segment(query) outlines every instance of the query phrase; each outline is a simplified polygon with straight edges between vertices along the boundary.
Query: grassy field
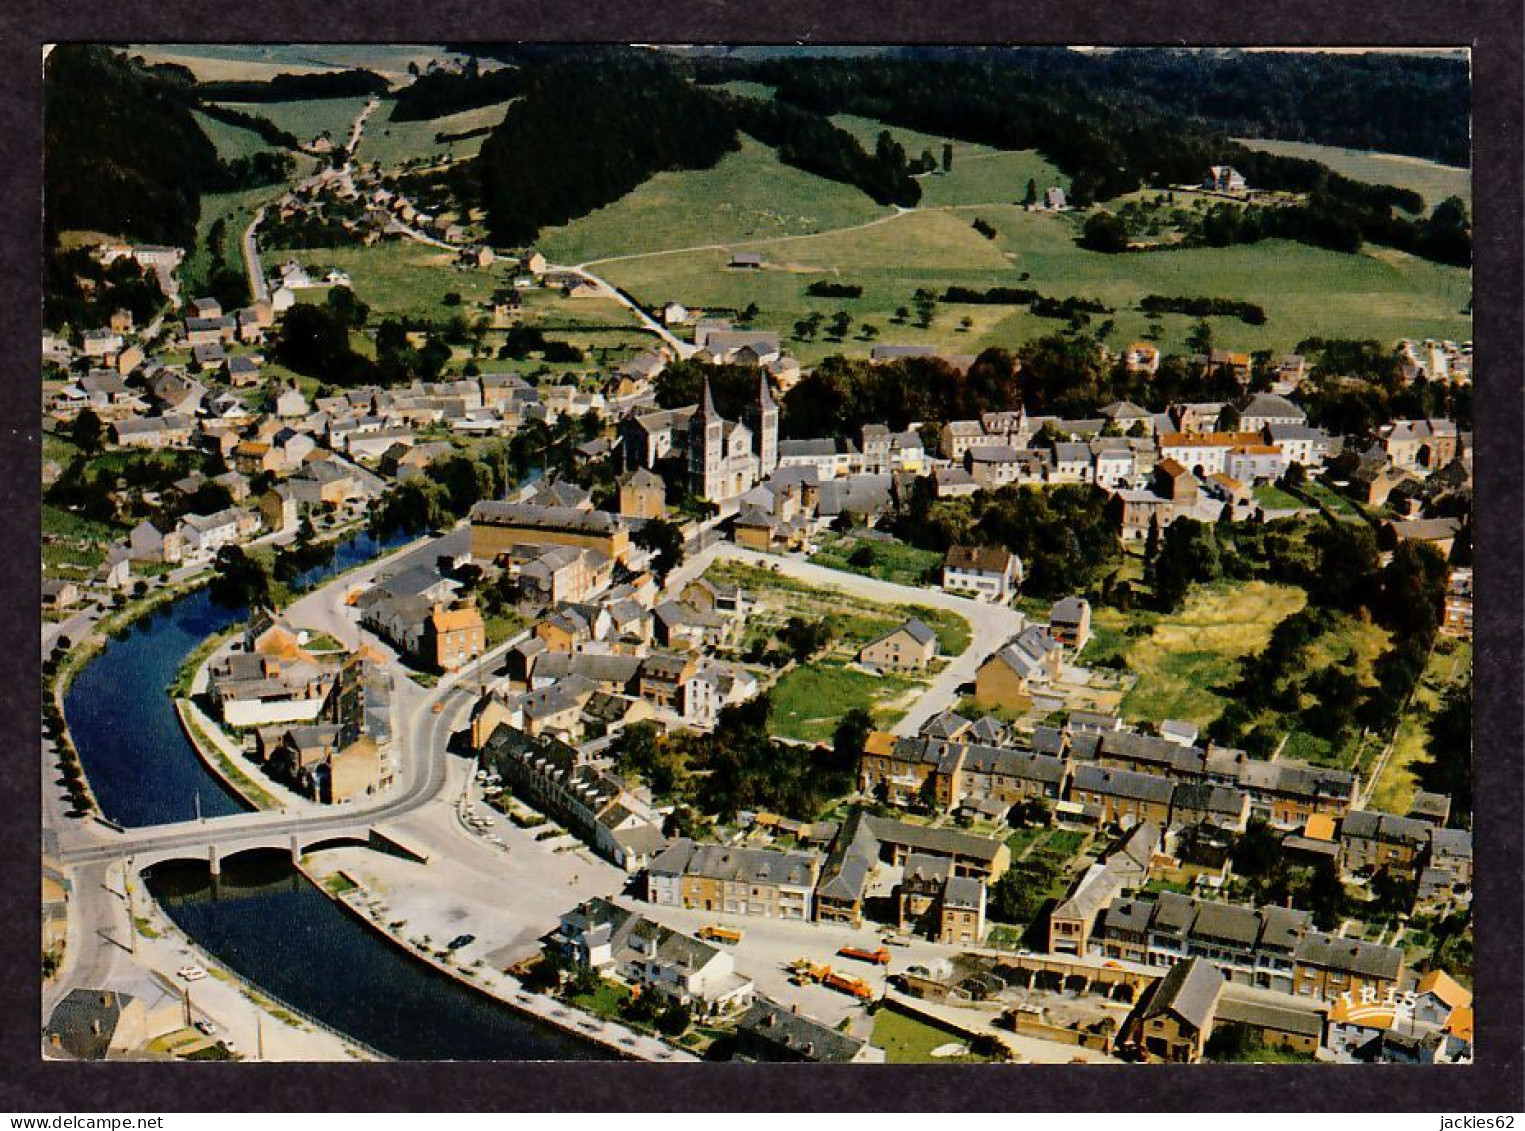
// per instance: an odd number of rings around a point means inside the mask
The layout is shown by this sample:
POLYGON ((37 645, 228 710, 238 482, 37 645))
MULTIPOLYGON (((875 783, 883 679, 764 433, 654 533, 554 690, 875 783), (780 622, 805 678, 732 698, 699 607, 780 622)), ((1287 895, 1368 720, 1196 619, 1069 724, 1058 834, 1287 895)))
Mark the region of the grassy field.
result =
POLYGON ((1240 659, 1263 648, 1276 624, 1305 605, 1307 596, 1299 588, 1254 581, 1241 585, 1221 584, 1194 587, 1181 611, 1159 620, 1148 635, 1136 638, 1124 653, 1130 669, 1138 673, 1138 682, 1122 701, 1121 712, 1129 721, 1178 719, 1205 726, 1219 717, 1226 700, 1214 690, 1234 679, 1240 659))
POLYGON ((920 585, 942 566, 943 555, 901 543, 859 539, 847 535, 823 537, 821 550, 810 559, 815 564, 904 585, 920 585), (861 547, 866 548, 871 559, 867 565, 854 564, 849 558, 861 547))
POLYGON ((624 197, 565 226, 543 230, 538 241, 547 256, 555 262, 574 263, 640 253, 807 234, 858 224, 890 213, 855 188, 814 176, 781 163, 772 149, 744 135, 740 151, 726 155, 713 169, 657 174, 624 197))
POLYGON ((1432 654, 1415 692, 1414 698, 1395 735, 1393 751, 1371 791, 1367 808, 1406 814, 1418 787, 1413 768, 1428 757, 1428 721, 1448 689, 1469 679, 1472 665, 1472 646, 1464 642, 1451 642, 1449 653, 1442 652, 1443 641, 1432 654))
POLYGON ((327 132, 336 145, 347 140, 352 125, 368 100, 360 97, 280 102, 244 103, 226 103, 233 108, 269 119, 279 127, 293 134, 304 144, 327 132))
MULTIPOLYGON (((350 276, 352 290, 371 307, 373 321, 392 315, 440 321, 458 314, 472 321, 487 314, 479 307, 495 290, 508 285, 511 272, 508 265, 470 271, 456 267, 451 253, 409 240, 386 240, 369 247, 295 249, 263 248, 262 257, 272 265, 291 259, 312 267, 338 267, 350 276), (452 292, 463 296, 460 306, 445 306, 443 296, 452 292)), ((635 316, 611 298, 567 299, 558 292, 531 291, 523 293, 522 323, 549 329, 636 329, 635 316)))
POLYGON ((1267 510, 1284 510, 1307 509, 1307 505, 1301 500, 1270 484, 1263 484, 1253 488, 1253 497, 1256 504, 1267 510))
MULTIPOLYGON (((1075 295, 1099 298, 1116 309, 1106 342, 1119 349, 1146 333, 1150 321, 1134 307, 1145 294, 1204 295, 1256 302, 1267 311, 1268 322, 1256 328, 1228 318, 1211 319, 1218 343, 1235 348, 1290 350, 1309 335, 1393 339, 1404 336, 1470 337, 1468 273, 1379 248, 1350 256, 1285 241, 1109 256, 1080 248, 1075 241, 1080 219, 1072 214, 1033 213, 1009 206, 914 211, 857 230, 754 243, 767 262, 763 271, 730 271, 724 251, 703 250, 622 260, 602 265, 599 273, 649 304, 673 298, 699 307, 739 309, 754 301, 762 311, 760 322, 788 333, 796 321, 815 311, 828 319, 840 309, 855 321, 847 342, 792 342, 791 349, 807 364, 834 353, 867 354, 871 343, 856 336, 863 322, 878 327, 878 341, 931 344, 969 354, 991 345, 1010 345, 1062 328, 1063 322, 1038 318, 1021 307, 940 304, 928 329, 891 322, 897 307, 910 307, 917 288, 1025 286, 1059 298, 1075 295), (820 277, 859 284, 865 291, 859 299, 815 299, 804 294, 809 282, 820 277), (970 227, 976 216, 995 227, 998 236, 989 241, 970 227)), ((1182 353, 1195 318, 1167 314, 1161 320, 1161 348, 1182 353)))
POLYGON ((425 121, 392 122, 391 115, 397 103, 388 100, 369 118, 355 157, 363 163, 379 162, 386 170, 413 159, 428 156, 458 160, 474 157, 485 139, 481 136, 445 143, 435 142, 436 133, 454 134, 496 125, 501 121, 509 103, 505 102, 425 121))
POLYGON ((1313 160, 1323 163, 1336 172, 1355 180, 1410 189, 1418 193, 1430 208, 1450 196, 1459 196, 1471 207, 1471 185, 1470 170, 1413 157, 1306 143, 1275 140, 1235 139, 1250 149, 1280 155, 1313 160))
POLYGON ((871 153, 881 132, 888 130, 893 138, 903 146, 909 159, 919 158, 925 150, 930 150, 940 163, 944 141, 952 141, 954 160, 954 172, 958 170, 960 159, 970 157, 987 155, 999 152, 991 147, 967 141, 943 138, 900 126, 890 126, 879 120, 848 114, 838 114, 830 118, 832 124, 854 136, 871 153))
MULTIPOLYGON (((465 57, 437 46, 375 43, 371 44, 133 44, 127 50, 129 54, 142 56, 151 63, 168 62, 188 67, 202 81, 252 80, 267 81, 279 74, 307 74, 358 68, 371 70, 396 83, 407 79, 409 63, 416 63, 421 70, 432 60, 461 60, 465 57)), ((484 69, 492 65, 484 61, 484 69)))
POLYGON ((878 727, 889 728, 909 709, 914 693, 924 686, 921 681, 891 674, 873 675, 835 661, 823 660, 790 669, 770 691, 773 707, 770 729, 776 736, 814 742, 829 742, 842 715, 855 708, 868 709, 878 727))
MULTIPOLYGON (((940 171, 921 177, 922 208, 956 205, 1011 204, 1024 200, 1028 181, 1033 179, 1040 195, 1052 185, 1069 189, 1070 180, 1036 151, 992 151, 964 156, 955 155, 952 168, 945 174, 940 171)), ((938 147, 933 153, 940 157, 941 151, 938 147)))
POLYGON ((274 149, 258 133, 210 117, 198 110, 192 114, 203 131, 215 146, 219 157, 225 161, 240 157, 249 157, 257 153, 274 149))
POLYGON ((1322 483, 1312 480, 1307 480, 1301 489, 1308 497, 1322 503, 1339 518, 1345 521, 1359 522, 1364 520, 1362 513, 1352 501, 1322 483))
MULTIPOLYGON (((219 218, 226 221, 222 247, 225 261, 239 271, 245 269, 242 251, 242 236, 259 207, 279 197, 284 190, 284 185, 274 185, 228 193, 207 194, 202 197, 201 208, 197 223, 196 247, 189 250, 181 274, 183 291, 193 297, 210 270, 210 257, 207 246, 207 239, 211 228, 219 218)), ((262 247, 261 255, 267 267, 279 262, 262 247)))
POLYGON ((958 1055, 943 1057, 932 1057, 933 1050, 948 1044, 959 1044, 967 1047, 968 1038, 949 1030, 936 1027, 897 1009, 886 1006, 875 1012, 871 1043, 885 1050, 887 1063, 893 1064, 944 1063, 989 1063, 990 1059, 967 1052, 958 1055))

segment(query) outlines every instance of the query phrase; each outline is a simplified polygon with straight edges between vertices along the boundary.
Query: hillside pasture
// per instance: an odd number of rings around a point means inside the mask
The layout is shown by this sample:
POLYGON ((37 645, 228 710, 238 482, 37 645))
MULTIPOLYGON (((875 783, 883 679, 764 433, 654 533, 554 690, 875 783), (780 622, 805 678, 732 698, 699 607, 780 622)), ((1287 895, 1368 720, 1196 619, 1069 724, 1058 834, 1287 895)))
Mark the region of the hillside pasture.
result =
POLYGON ((1471 207, 1471 178, 1469 169, 1446 165, 1411 156, 1358 150, 1301 142, 1241 138, 1236 140, 1251 150, 1321 162, 1336 172, 1355 180, 1410 189, 1420 194, 1429 209, 1450 196, 1458 196, 1471 207))
MULTIPOLYGON (((890 321, 897 307, 915 307, 911 296, 922 286, 941 294, 948 285, 1029 287, 1052 297, 1095 296, 1116 309, 1093 320, 1114 322, 1104 340, 1116 350, 1145 335, 1151 323, 1135 306, 1145 294, 1201 295, 1259 303, 1267 312, 1267 323, 1254 327, 1228 317, 1210 319, 1217 341, 1228 348, 1290 351, 1307 336, 1395 339, 1406 336, 1470 339, 1469 273, 1377 247, 1352 256, 1281 240, 1234 246, 1106 255, 1078 247, 1079 215, 1032 212, 1010 205, 914 210, 847 231, 749 243, 766 261, 762 271, 730 270, 726 251, 698 250, 609 261, 594 269, 648 305, 673 299, 706 309, 740 309, 755 301, 761 311, 759 323, 789 335, 795 322, 816 311, 827 319, 842 310, 855 320, 846 342, 790 342, 790 348, 807 364, 833 353, 868 354, 872 342, 858 333, 865 321, 878 329, 877 341, 936 345, 952 352, 971 354, 992 345, 1010 346, 1064 328, 1061 321, 1035 317, 1026 307, 940 304, 929 328, 890 321), (859 299, 817 299, 804 294, 808 283, 817 278, 860 284, 865 290, 859 299), (996 238, 988 241, 971 227, 976 216, 996 228, 996 238)), ((1186 339, 1197 319, 1184 315, 1163 315, 1159 345, 1167 352, 1187 352, 1186 339)))
POLYGON ((808 234, 854 225, 889 214, 856 188, 817 177, 782 163, 771 148, 743 135, 740 149, 723 157, 712 169, 659 173, 617 201, 563 226, 542 231, 538 245, 555 262, 571 263, 606 260, 626 255, 808 234))
POLYGON ((379 162, 383 169, 393 169, 411 160, 433 156, 455 161, 473 158, 481 148, 485 135, 448 142, 436 142, 436 134, 458 134, 481 128, 490 128, 501 122, 510 102, 503 102, 429 120, 395 122, 390 118, 398 103, 387 99, 368 121, 355 157, 362 163, 379 162))

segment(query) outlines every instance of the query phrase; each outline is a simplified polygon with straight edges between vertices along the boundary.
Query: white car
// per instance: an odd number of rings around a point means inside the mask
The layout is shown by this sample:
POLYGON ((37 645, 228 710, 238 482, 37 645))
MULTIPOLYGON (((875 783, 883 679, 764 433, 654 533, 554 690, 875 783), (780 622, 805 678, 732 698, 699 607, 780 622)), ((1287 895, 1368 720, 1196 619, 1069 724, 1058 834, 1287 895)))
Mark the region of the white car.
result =
POLYGON ((207 978, 208 974, 206 970, 200 966, 192 964, 181 968, 176 972, 180 978, 188 982, 198 981, 207 978))

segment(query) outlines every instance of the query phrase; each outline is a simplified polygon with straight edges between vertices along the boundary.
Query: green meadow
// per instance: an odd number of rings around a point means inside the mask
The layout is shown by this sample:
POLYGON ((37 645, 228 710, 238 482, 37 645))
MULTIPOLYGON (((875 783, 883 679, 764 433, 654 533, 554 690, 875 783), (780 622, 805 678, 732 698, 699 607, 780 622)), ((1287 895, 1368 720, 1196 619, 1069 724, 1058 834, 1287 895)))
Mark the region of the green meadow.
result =
POLYGON ((1289 141, 1250 139, 1235 139, 1250 149, 1275 154, 1319 161, 1338 173, 1359 181, 1397 186, 1418 192, 1430 208, 1450 196, 1458 196, 1471 206, 1471 185, 1470 170, 1408 156, 1289 141))
MULTIPOLYGON (((795 322, 816 311, 826 318, 845 310, 854 320, 846 342, 794 342, 791 347, 807 364, 835 352, 867 353, 871 342, 860 334, 865 323, 877 328, 877 341, 933 344, 955 352, 974 353, 991 345, 1010 345, 1062 328, 1063 322, 1035 317, 1025 307, 941 304, 927 329, 891 321, 898 307, 912 307, 917 288, 1024 286, 1058 298, 1074 295, 1099 298, 1117 311, 1094 319, 1114 322, 1106 342, 1117 349, 1147 333, 1150 321, 1134 308, 1146 294, 1213 296, 1259 303, 1268 313, 1267 323, 1257 328, 1228 317, 1211 319, 1219 343, 1241 349, 1289 350, 1309 336, 1393 339, 1404 336, 1470 338, 1468 273, 1377 247, 1352 256, 1280 240, 1238 246, 1103 255, 1077 246, 1079 219, 1071 214, 1030 213, 1016 205, 918 210, 853 230, 752 243, 766 260, 762 271, 731 270, 725 250, 699 250, 613 261, 599 265, 599 273, 646 303, 676 299, 694 307, 739 309, 756 302, 762 323, 788 333, 795 322), (859 299, 815 299, 804 292, 815 278, 855 283, 865 288, 859 299), (996 229, 996 238, 987 240, 971 227, 977 217, 996 229)), ((1183 353, 1195 318, 1168 314, 1160 319, 1161 347, 1183 353)))

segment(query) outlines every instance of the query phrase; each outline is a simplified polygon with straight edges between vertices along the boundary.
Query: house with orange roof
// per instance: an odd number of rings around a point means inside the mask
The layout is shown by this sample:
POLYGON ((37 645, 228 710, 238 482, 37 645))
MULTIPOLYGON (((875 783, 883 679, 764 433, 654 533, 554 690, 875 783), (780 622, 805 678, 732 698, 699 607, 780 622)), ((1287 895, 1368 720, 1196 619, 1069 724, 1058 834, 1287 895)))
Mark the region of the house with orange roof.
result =
POLYGON ((441 671, 455 671, 470 663, 485 650, 485 623, 473 600, 464 599, 447 606, 435 604, 425 622, 420 647, 422 658, 441 671))
POLYGON ((1468 1015, 1464 1020, 1469 1030, 1471 1026, 1470 1014, 1473 997, 1472 992, 1462 986, 1444 970, 1436 969, 1424 974, 1416 985, 1414 1007, 1414 1019, 1417 1024, 1448 1028, 1459 1010, 1466 1010, 1468 1015))

